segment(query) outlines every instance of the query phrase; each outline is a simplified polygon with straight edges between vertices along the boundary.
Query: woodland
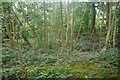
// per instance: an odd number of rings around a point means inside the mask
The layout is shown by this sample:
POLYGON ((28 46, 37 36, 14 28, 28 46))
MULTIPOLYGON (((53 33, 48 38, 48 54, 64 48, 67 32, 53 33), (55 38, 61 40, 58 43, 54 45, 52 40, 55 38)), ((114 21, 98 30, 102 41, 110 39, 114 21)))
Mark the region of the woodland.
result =
POLYGON ((120 61, 119 54, 119 46, 120 40, 119 42, 120 35, 119 37, 120 31, 119 33, 120 23, 120 2, 77 2, 68 0, 64 2, 57 0, 57 2, 48 1, 38 2, 0 2, 0 15, 1 17, 0 32, 2 40, 0 40, 0 45, 3 45, 0 49, 2 52, 1 56, 2 58, 2 72, 0 73, 2 76, 2 80, 21 80, 21 78, 32 78, 36 78, 39 80, 42 80, 38 78, 62 78, 60 79, 68 78, 72 78, 72 80, 76 78, 120 78, 119 67, 120 67, 119 62, 120 61))

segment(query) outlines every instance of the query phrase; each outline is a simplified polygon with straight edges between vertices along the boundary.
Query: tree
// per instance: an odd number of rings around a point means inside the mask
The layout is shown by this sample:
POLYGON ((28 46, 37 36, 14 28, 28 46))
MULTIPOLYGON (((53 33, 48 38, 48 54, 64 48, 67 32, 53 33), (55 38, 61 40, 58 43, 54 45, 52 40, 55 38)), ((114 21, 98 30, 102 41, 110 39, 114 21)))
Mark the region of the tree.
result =
POLYGON ((69 29, 69 0, 67 2, 67 7, 66 5, 67 11, 66 10, 67 18, 67 24, 66 37, 66 49, 68 46, 68 41, 69 29))
MULTIPOLYGON (((116 44, 114 41, 114 47, 115 45, 119 50, 120 47, 120 39, 119 41, 120 37, 120 2, 118 2, 116 6, 116 44)), ((119 51, 118 49, 118 54, 120 51, 120 49, 119 51)), ((114 40, 115 42, 115 39, 114 40)))
POLYGON ((104 24, 104 10, 103 5, 104 7, 104 3, 103 1, 100 5, 102 5, 99 7, 101 7, 103 12, 102 15, 102 19, 100 27, 100 31, 99 36, 100 34, 99 39, 99 50, 101 50, 101 46, 102 36, 102 28, 104 24))
POLYGON ((12 47, 14 47, 13 43, 15 42, 13 42, 12 29, 13 27, 11 26, 13 26, 10 22, 12 18, 11 16, 12 15, 8 13, 11 13, 12 6, 11 3, 3 2, 2 5, 3 17, 4 23, 3 27, 4 26, 6 32, 9 39, 10 45, 12 47), (8 8, 7 9, 7 7, 8 7, 8 8))
POLYGON ((91 8, 91 33, 93 34, 95 31, 95 24, 96 16, 95 3, 92 3, 91 8))
POLYGON ((110 34, 112 29, 111 23, 112 19, 112 8, 111 10, 112 6, 111 8, 111 3, 109 3, 109 12, 110 10, 109 15, 109 20, 108 29, 106 37, 105 45, 102 51, 106 51, 106 50, 108 47, 108 42, 110 38, 110 34))
MULTIPOLYGON (((119 21, 120 21, 120 16, 119 16, 120 14, 118 14, 119 13, 119 10, 117 11, 118 8, 117 8, 119 4, 119 3, 115 3, 115 10, 114 10, 114 15, 113 16, 115 16, 115 19, 113 20, 114 23, 114 28, 113 28, 113 37, 112 40, 113 40, 113 48, 115 48, 116 47, 116 38, 117 36, 116 36, 116 33, 117 33, 117 26, 119 25, 119 21), (117 21, 117 17, 119 20, 117 21), (115 21, 114 20, 115 20, 115 21), (118 23, 118 24, 117 24, 118 23)), ((119 9, 120 9, 120 8, 119 9)), ((118 38, 119 39, 119 38, 118 38)))
POLYGON ((48 45, 48 35, 46 23, 46 12, 45 1, 43 3, 44 15, 44 47, 45 51, 48 45))
POLYGON ((61 48, 61 52, 65 51, 64 50, 64 28, 63 24, 63 20, 62 16, 63 18, 62 13, 62 2, 60 0, 60 18, 61 22, 60 20, 61 24, 61 43, 62 47, 61 48))
POLYGON ((106 5, 106 27, 110 26, 109 25, 109 13, 110 11, 109 6, 109 2, 107 2, 106 5))
POLYGON ((74 11, 75 13, 74 7, 75 9, 75 4, 74 0, 73 1, 72 7, 73 5, 72 12, 72 20, 71 33, 71 51, 73 51, 74 47, 73 40, 74 42, 74 34, 73 36, 74 32, 74 18, 75 14, 74 11))
MULTIPOLYGON (((34 35, 35 33, 34 45, 35 55, 34 53, 35 65, 36 63, 38 54, 37 56, 37 46, 36 42, 37 44, 36 36, 37 36, 35 32, 34 35)), ((34 10, 35 16, 36 18, 37 10, 37 4, 38 3, 34 2, 34 10)))

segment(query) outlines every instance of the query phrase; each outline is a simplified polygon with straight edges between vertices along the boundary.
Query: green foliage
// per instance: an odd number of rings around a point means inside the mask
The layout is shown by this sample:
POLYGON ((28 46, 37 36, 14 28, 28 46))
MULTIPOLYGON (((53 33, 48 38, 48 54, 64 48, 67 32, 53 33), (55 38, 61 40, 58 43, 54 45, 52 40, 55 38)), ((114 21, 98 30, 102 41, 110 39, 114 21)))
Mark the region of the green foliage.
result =
MULTIPOLYGON (((73 77, 77 78, 94 77, 98 77, 96 78, 103 77, 115 77, 117 76, 118 66, 119 68, 118 62, 119 60, 117 50, 107 50, 109 51, 104 53, 94 52, 90 52, 92 53, 86 52, 81 53, 79 52, 69 53, 67 52, 61 53, 58 51, 49 50, 49 52, 43 53, 40 49, 39 53, 40 52, 38 57, 38 61, 39 61, 37 65, 34 64, 34 55, 33 57, 34 52, 32 48, 30 51, 25 50, 23 51, 22 52, 23 62, 24 62, 23 68, 19 67, 21 66, 17 64, 16 63, 14 67, 8 68, 3 67, 3 70, 2 75, 5 77, 11 76, 16 77, 23 77, 40 78, 66 78, 73 77), (23 75, 22 73, 23 70, 23 75), (27 61, 29 62, 26 62, 27 61)), ((10 65, 10 64, 15 62, 19 62, 17 58, 16 58, 17 54, 17 51, 11 50, 13 49, 3 47, 2 52, 3 50, 3 64, 6 65, 6 64, 10 65), (7 61, 12 63, 5 63, 5 62, 9 62, 7 61), (12 62, 11 61, 14 59, 15 59, 13 62, 12 62)))
MULTIPOLYGON (((98 15, 98 11, 101 11, 101 13, 105 12, 103 8, 103 11, 100 6, 100 3, 95 3, 97 12, 96 17, 96 26, 95 24, 96 32, 91 37, 90 33, 90 22, 91 14, 90 16, 91 3, 79 3, 81 2, 75 3, 74 11, 75 9, 74 30, 74 51, 70 53, 70 49, 71 43, 70 45, 71 35, 71 27, 73 18, 72 16, 73 10, 72 12, 73 3, 69 2, 69 20, 68 41, 68 45, 63 52, 60 51, 61 47, 61 33, 60 14, 60 7, 59 3, 46 3, 46 7, 45 11, 46 17, 46 24, 48 36, 48 47, 45 51, 44 48, 44 33, 45 35, 44 28, 43 6, 43 4, 44 3, 40 2, 36 4, 32 3, 26 3, 20 2, 18 3, 2 3, 2 7, 3 9, 2 11, 4 16, 2 16, 2 29, 1 29, 3 32, 2 36, 4 44, 10 46, 8 47, 2 47, 2 66, 3 70, 2 72, 2 76, 8 78, 20 77, 29 78, 95 78, 107 78, 118 77, 118 68, 120 67, 118 63, 120 61, 117 49, 108 48, 105 52, 101 53, 100 54, 100 49, 98 48, 99 44, 100 28, 101 22, 100 17, 103 15, 98 15), (7 26, 8 28, 8 32, 10 32, 11 36, 11 38, 9 38, 5 28, 5 24, 8 24, 7 26), (78 41, 76 41, 76 37, 80 28, 81 28, 80 35, 78 41), (11 39, 12 39, 15 44, 15 46, 13 46, 9 44, 11 39), (37 60, 34 59, 37 54, 37 60), (5 16, 7 17, 6 19, 6 23, 5 22, 5 16), (84 11, 85 9, 85 14, 83 15, 84 11), (18 44, 17 41, 17 37, 18 39, 18 44), (22 62, 22 64, 19 63, 22 62), (7 39, 9 40, 4 40, 7 39)), ((65 44, 67 27, 66 26, 67 24, 66 3, 62 3, 62 14, 64 29, 64 37, 64 46, 65 44)), ((106 18, 103 26, 102 29, 101 38, 102 36, 101 46, 103 46, 105 41, 105 38, 107 33, 105 23, 107 18, 106 18)), ((115 10, 111 10, 114 12, 115 11, 117 16, 113 25, 119 26, 119 9, 115 10)), ((111 33, 111 41, 112 43, 112 38, 113 36, 111 31, 111 33)), ((114 9, 115 5, 113 5, 113 9, 114 9)), ((10 79, 5 79, 8 80, 10 79)))
POLYGON ((77 43, 75 47, 80 50, 83 51, 88 51, 92 50, 93 46, 92 45, 89 41, 79 41, 81 42, 77 43))
POLYGON ((17 51, 16 51, 12 49, 3 47, 2 50, 2 58, 3 66, 8 68, 11 67, 16 64, 19 64, 19 62, 17 62, 17 58, 18 60, 17 55, 17 51), (8 64, 8 62, 9 62, 9 63, 8 64))

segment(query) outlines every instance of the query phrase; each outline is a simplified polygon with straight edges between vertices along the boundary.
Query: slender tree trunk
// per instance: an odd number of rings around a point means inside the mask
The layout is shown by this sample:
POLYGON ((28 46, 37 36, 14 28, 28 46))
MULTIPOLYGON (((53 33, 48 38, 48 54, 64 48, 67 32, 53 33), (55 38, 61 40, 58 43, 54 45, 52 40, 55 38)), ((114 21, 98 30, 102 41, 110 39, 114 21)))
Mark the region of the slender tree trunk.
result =
POLYGON ((68 1, 67 4, 67 12, 66 10, 67 18, 67 24, 66 37, 66 45, 65 45, 67 50, 68 46, 68 40, 69 30, 68 32, 69 28, 69 0, 66 1, 68 1))
MULTIPOLYGON (((118 50, 118 53, 120 53, 120 49, 119 51, 120 45, 120 2, 118 2, 117 6, 116 15, 116 19, 117 17, 116 22, 116 39, 117 37, 116 42, 116 46, 118 50)), ((118 75, 119 77, 119 74, 118 75)))
POLYGON ((45 0, 43 3, 44 7, 43 5, 44 11, 44 50, 46 50, 48 46, 48 36, 46 23, 46 14, 45 10, 46 12, 45 2, 45 0))
MULTIPOLYGON (((39 25, 40 21, 37 21, 37 34, 38 32, 37 39, 38 44, 37 51, 39 47, 40 49, 41 45, 40 46, 41 43, 41 38, 42 40, 41 35, 41 31, 43 30, 39 27, 41 27, 41 25, 39 25)), ((38 4, 40 3, 35 3, 37 4, 36 8, 36 12, 38 16, 39 14, 39 9, 38 4)), ((37 18, 37 17, 36 16, 36 18, 37 18)))
POLYGON ((55 28, 56 26, 55 31, 55 32, 58 31, 58 35, 57 33, 58 37, 58 39, 57 43, 60 44, 60 36, 59 38, 60 34, 60 31, 58 30, 61 30, 56 28, 59 28, 60 23, 59 22, 60 19, 59 18, 60 14, 59 16, 59 4, 58 0, 57 0, 56 5, 56 6, 55 19, 55 28))
POLYGON ((114 28, 113 29, 115 18, 114 20, 115 16, 114 14, 111 21, 111 29, 112 27, 111 31, 110 36, 108 43, 110 44, 108 44, 110 48, 112 47, 111 42, 113 41, 111 41, 113 36, 113 32, 114 28))
POLYGON ((111 19, 112 15, 111 17, 112 13, 111 6, 111 3, 109 3, 109 12, 110 10, 109 15, 109 20, 108 31, 106 37, 105 45, 102 51, 103 52, 104 50, 105 52, 108 47, 108 42, 110 38, 110 34, 112 29, 111 22, 112 17, 111 19))
POLYGON ((91 33, 93 34, 95 31, 95 24, 96 16, 95 3, 92 3, 91 12, 91 33))
POLYGON ((73 8, 72 17, 72 21, 71 34, 71 51, 75 50, 74 49, 74 18, 75 14, 74 11, 75 13, 74 7, 75 9, 75 4, 74 0, 73 1, 73 6, 72 4, 73 8))
MULTIPOLYGON (((13 39, 13 43, 14 47, 16 47, 15 36, 16 32, 15 31, 15 27, 14 23, 15 25, 14 20, 15 20, 14 17, 14 11, 12 6, 12 29, 13 33, 11 34, 13 34, 13 38, 11 39, 13 39)), ((11 3, 11 7, 13 4, 14 3, 11 3)))
MULTIPOLYGON (((35 38, 34 41, 34 48, 35 52, 34 56, 35 64, 36 66, 37 60, 37 55, 38 57, 37 50, 37 42, 36 37, 37 39, 36 35, 37 36, 35 32, 34 33, 35 38)), ((38 3, 34 2, 34 8, 35 18, 37 13, 37 7, 36 9, 37 4, 38 3)))
POLYGON ((61 43, 62 47, 61 48, 61 52, 65 51, 64 50, 64 29, 63 22, 62 9, 62 2, 60 0, 60 11, 61 17, 60 15, 61 21, 61 43))
MULTIPOLYGON (((102 28, 104 24, 104 10, 102 16, 102 21, 100 27, 100 31, 99 35, 100 33, 99 40, 99 50, 101 50, 101 46, 102 36, 102 28)), ((101 3, 102 11, 103 9, 104 2, 101 3)))
POLYGON ((109 11, 110 13, 109 6, 109 2, 107 2, 106 5, 106 28, 108 28, 109 24, 109 11))
MULTIPOLYGON (((10 33, 12 33, 10 29, 9 28, 8 23, 8 19, 9 15, 8 12, 4 12, 8 10, 6 10, 7 8, 6 9, 6 4, 8 5, 10 4, 4 3, 2 3, 2 9, 4 16, 4 25, 8 36, 10 41, 10 46, 13 47, 13 43, 12 34, 10 33)), ((10 27, 11 27, 11 26, 10 25, 10 27)))
POLYGON ((115 41, 116 37, 116 22, 117 18, 116 17, 117 13, 116 15, 117 11, 117 5, 116 3, 115 15, 115 25, 113 29, 113 48, 115 48, 116 40, 115 41))
POLYGON ((115 41, 116 37, 116 26, 115 24, 113 35, 113 48, 115 48, 116 40, 115 41))
MULTIPOLYGON (((116 32, 117 32, 117 21, 118 21, 119 24, 119 21, 120 21, 120 13, 119 16, 117 16, 117 7, 118 7, 118 4, 120 6, 120 4, 119 3, 116 3, 116 5, 115 5, 115 12, 114 12, 114 16, 115 16, 115 22, 114 22, 114 31, 113 31, 113 48, 115 48, 116 47, 116 32), (119 18, 119 20, 117 20, 117 17, 119 18)), ((119 8, 120 9, 120 7, 119 8)), ((118 25, 120 25, 118 24, 118 25)), ((118 11, 119 11, 119 10, 118 11)), ((119 39, 119 38, 118 39, 119 39)))

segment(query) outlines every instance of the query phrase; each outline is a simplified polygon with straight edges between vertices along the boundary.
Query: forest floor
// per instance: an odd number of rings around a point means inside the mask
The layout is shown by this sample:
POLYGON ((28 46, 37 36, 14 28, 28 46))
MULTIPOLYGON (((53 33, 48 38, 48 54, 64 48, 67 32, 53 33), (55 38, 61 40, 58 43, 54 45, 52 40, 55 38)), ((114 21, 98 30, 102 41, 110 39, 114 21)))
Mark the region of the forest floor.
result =
MULTIPOLYGON (((37 52, 37 60, 34 60, 35 50, 33 49, 27 49, 26 46, 22 45, 24 47, 21 47, 22 63, 23 64, 21 68, 20 62, 18 56, 18 51, 10 48, 8 47, 2 47, 2 53, 3 71, 2 73, 3 77, 8 77, 12 78, 15 77, 34 78, 75 78, 109 78, 120 77, 119 72, 119 70, 118 72, 120 66, 119 63, 119 57, 118 50, 116 49, 111 49, 113 48, 107 49, 104 53, 100 53, 98 46, 99 44, 99 40, 98 35, 94 36, 84 35, 80 37, 79 42, 75 43, 74 45, 75 50, 72 52, 68 50, 69 51, 64 51, 62 54, 60 50, 52 49, 50 49, 44 52, 41 48, 37 52)), ((105 41, 103 38, 102 43, 105 41)), ((102 48, 105 45, 101 45, 102 48)), ((7 78, 6 80, 8 80, 7 78)))
POLYGON ((10 61, 8 62, 10 63, 5 63, 8 64, 10 66, 11 63, 11 68, 7 69, 6 65, 4 65, 3 72, 4 70, 3 75, 10 76, 24 77, 28 77, 49 78, 66 78, 70 77, 77 78, 102 78, 111 78, 118 77, 118 63, 119 57, 118 59, 118 54, 117 52, 113 50, 109 50, 109 52, 101 53, 97 52, 87 52, 75 51, 71 53, 70 52, 66 52, 60 53, 58 50, 57 52, 52 50, 46 53, 39 53, 38 60, 35 62, 32 55, 34 55, 30 52, 26 53, 23 57, 23 65, 24 63, 22 70, 19 64, 17 64, 17 59, 16 61, 11 61, 12 60, 14 60, 15 57, 12 57, 10 61), (24 73, 21 73, 22 72, 24 73))

